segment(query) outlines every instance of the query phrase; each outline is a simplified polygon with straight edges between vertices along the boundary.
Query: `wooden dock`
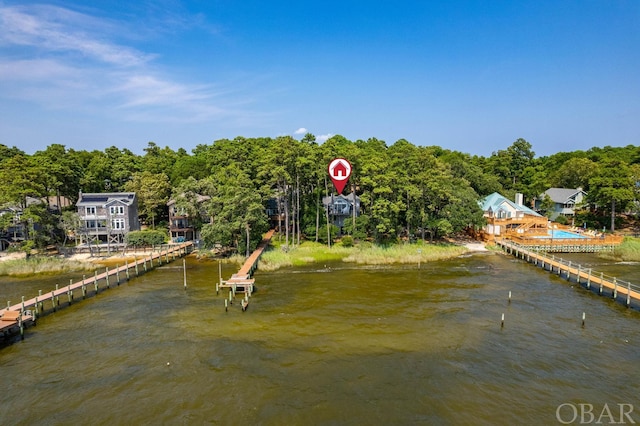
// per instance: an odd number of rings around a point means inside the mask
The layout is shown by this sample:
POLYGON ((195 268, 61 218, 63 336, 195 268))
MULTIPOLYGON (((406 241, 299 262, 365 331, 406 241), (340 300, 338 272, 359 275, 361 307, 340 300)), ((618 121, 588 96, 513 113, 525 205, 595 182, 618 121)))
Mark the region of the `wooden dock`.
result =
POLYGON ((534 250, 528 247, 523 247, 507 239, 500 240, 496 240, 496 244, 508 253, 544 269, 559 276, 565 275, 567 281, 574 281, 587 289, 596 291, 601 295, 608 295, 617 301, 624 302, 628 307, 633 303, 640 304, 640 286, 614 277, 607 276, 603 273, 594 271, 590 268, 584 268, 579 264, 568 261, 545 252, 534 250))
POLYGON ((243 265, 237 273, 233 274, 229 280, 225 281, 220 280, 219 287, 222 288, 230 288, 234 294, 236 291, 245 292, 251 294, 254 290, 255 279, 251 277, 257 266, 260 257, 270 242, 276 230, 272 229, 266 233, 263 239, 254 252, 248 257, 243 265))
POLYGON ((104 272, 99 274, 97 269, 92 277, 83 276, 82 280, 60 288, 56 284, 56 289, 27 300, 22 297, 21 303, 11 305, 9 301, 6 308, 0 310, 0 336, 5 336, 14 333, 17 329, 24 338, 24 329, 28 326, 34 324, 37 318, 49 312, 54 312, 61 307, 60 298, 67 300, 66 306, 72 304, 79 291, 83 299, 92 294, 98 294, 101 288, 107 289, 114 284, 119 285, 122 280, 129 280, 132 274, 137 276, 146 271, 164 263, 168 263, 176 258, 187 254, 193 249, 193 243, 189 241, 181 244, 169 245, 165 250, 161 249, 131 263, 125 262, 125 265, 110 269, 106 267, 104 272), (50 304, 50 309, 46 310, 45 303, 50 304))

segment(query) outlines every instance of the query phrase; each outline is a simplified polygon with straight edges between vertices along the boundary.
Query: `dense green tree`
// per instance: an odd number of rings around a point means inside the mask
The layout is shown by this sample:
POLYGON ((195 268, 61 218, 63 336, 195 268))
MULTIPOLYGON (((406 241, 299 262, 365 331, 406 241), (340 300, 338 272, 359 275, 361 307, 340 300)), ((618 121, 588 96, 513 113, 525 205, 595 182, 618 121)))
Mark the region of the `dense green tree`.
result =
POLYGON ((578 157, 574 157, 569 159, 560 166, 561 167, 551 174, 551 182, 553 187, 568 188, 581 188, 588 192, 589 190, 589 180, 597 170, 597 164, 588 158, 578 157))
MULTIPOLYGON (((61 211, 62 201, 63 196, 75 201, 79 191, 81 172, 80 166, 66 149, 64 145, 54 144, 49 146, 43 151, 39 151, 34 154, 32 158, 40 168, 46 171, 43 175, 42 183, 48 196, 55 197, 59 211, 61 211)), ((47 198, 47 206, 51 204, 47 198)))
POLYGON ((140 214, 150 220, 152 228, 155 229, 155 221, 156 217, 161 216, 166 209, 166 204, 169 198, 171 187, 167 175, 163 173, 156 174, 146 171, 138 173, 134 173, 131 180, 125 183, 124 187, 125 191, 134 192, 137 194, 139 209, 140 214))
POLYGON ((610 231, 615 231, 615 223, 616 209, 622 210, 634 199, 636 183, 633 178, 632 170, 624 161, 615 159, 609 159, 601 163, 589 182, 590 186, 590 191, 588 195, 589 200, 601 207, 610 206, 611 220, 610 231))
POLYGON ((16 206, 26 207, 27 203, 27 197, 40 198, 47 195, 47 189, 44 183, 46 180, 47 172, 45 168, 31 157, 23 154, 18 154, 2 161, 0 168, 0 205, 9 204, 16 206))
POLYGON ((540 210, 546 217, 550 218, 554 212, 555 203, 548 194, 545 194, 544 197, 541 202, 540 206, 540 210))
POLYGON ((261 235, 267 228, 267 220, 262 199, 247 174, 240 169, 237 164, 232 164, 216 172, 212 177, 211 186, 216 191, 211 191, 212 196, 207 206, 215 213, 212 222, 203 226, 202 235, 204 244, 210 248, 218 244, 223 246, 234 247, 239 251, 244 251, 248 256, 251 249, 255 248, 261 239, 261 235))

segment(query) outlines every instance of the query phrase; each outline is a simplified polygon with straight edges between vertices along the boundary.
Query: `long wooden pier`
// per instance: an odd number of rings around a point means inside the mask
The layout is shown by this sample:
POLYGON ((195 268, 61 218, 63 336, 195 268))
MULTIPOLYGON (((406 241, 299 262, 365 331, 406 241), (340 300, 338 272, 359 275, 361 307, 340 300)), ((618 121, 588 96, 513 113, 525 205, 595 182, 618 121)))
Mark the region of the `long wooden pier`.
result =
POLYGON ((49 312, 54 312, 61 307, 60 298, 67 299, 66 306, 72 304, 75 298, 74 293, 80 291, 83 299, 92 294, 98 294, 100 290, 100 283, 102 282, 103 289, 108 289, 114 282, 117 286, 123 280, 129 280, 133 272, 137 276, 150 269, 163 264, 163 257, 166 263, 187 254, 193 249, 193 243, 189 241, 178 245, 169 245, 166 249, 151 253, 140 259, 135 258, 133 264, 125 260, 125 265, 110 269, 106 267, 104 272, 99 274, 97 269, 92 277, 83 276, 82 280, 60 288, 56 284, 56 289, 27 300, 23 297, 20 303, 12 305, 8 301, 6 308, 0 310, 0 336, 8 335, 18 330, 23 338, 26 326, 34 324, 37 318, 49 312), (50 304, 51 308, 47 311, 44 303, 50 304))
POLYGON ((631 305, 632 301, 637 304, 640 302, 640 286, 614 277, 608 276, 601 272, 592 271, 592 268, 583 268, 581 264, 574 263, 544 252, 533 250, 527 247, 523 247, 509 240, 503 239, 496 240, 496 244, 508 253, 551 272, 556 273, 560 276, 564 274, 568 282, 572 280, 576 282, 580 285, 584 285, 587 289, 596 291, 601 295, 607 294, 615 300, 622 302, 629 306, 631 305))
POLYGON ((245 292, 251 294, 254 290, 255 279, 251 277, 257 266, 260 257, 269 244, 275 232, 274 228, 266 233, 263 239, 254 252, 248 257, 243 265, 237 273, 232 275, 230 279, 226 281, 220 281, 219 286, 221 288, 230 288, 234 294, 236 291, 245 292))

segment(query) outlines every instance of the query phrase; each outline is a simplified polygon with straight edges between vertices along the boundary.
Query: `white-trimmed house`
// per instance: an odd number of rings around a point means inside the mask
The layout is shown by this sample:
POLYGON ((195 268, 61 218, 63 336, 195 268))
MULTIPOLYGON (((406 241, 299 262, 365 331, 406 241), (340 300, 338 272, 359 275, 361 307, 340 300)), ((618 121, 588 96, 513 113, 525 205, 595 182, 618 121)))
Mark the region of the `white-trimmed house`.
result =
POLYGON ((546 196, 550 197, 554 204, 553 213, 549 216, 551 220, 555 220, 559 215, 570 216, 575 216, 575 206, 583 203, 587 196, 587 193, 581 188, 572 189, 570 188, 550 188, 535 199, 535 208, 539 211, 546 196))
POLYGON ((512 201, 497 193, 492 193, 479 202, 487 222, 483 230, 487 238, 493 238, 496 236, 503 236, 511 234, 524 234, 541 233, 546 232, 548 225, 548 221, 546 217, 523 205, 523 201, 522 194, 516 194, 516 200, 512 201))
POLYGON ((84 193, 80 192, 78 201, 76 205, 81 224, 79 235, 81 244, 86 243, 97 243, 120 244, 125 242, 125 237, 128 232, 140 230, 140 225, 138 217, 138 204, 136 194, 132 192, 114 193, 84 193))
POLYGON ((333 224, 340 228, 344 226, 345 221, 354 215, 354 207, 355 209, 355 216, 360 216, 360 198, 352 192, 346 196, 342 194, 323 197, 322 201, 324 208, 328 210, 329 215, 333 218, 333 224))

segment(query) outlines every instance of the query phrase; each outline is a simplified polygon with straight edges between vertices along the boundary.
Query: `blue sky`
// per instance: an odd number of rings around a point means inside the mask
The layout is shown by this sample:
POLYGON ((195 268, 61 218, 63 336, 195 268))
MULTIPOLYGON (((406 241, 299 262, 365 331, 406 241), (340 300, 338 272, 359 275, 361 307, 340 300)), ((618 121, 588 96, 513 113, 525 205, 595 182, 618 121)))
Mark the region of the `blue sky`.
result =
POLYGON ((55 1, 44 2, 0 0, 0 143, 32 153, 56 142, 75 149, 127 148, 141 155, 150 140, 162 147, 190 149, 223 138, 313 134, 321 141, 337 133, 353 140, 375 137, 392 144, 401 137, 417 145, 433 145, 485 156, 524 137, 538 156, 599 146, 640 145, 640 0, 428 1, 265 1, 261 0, 55 1))

